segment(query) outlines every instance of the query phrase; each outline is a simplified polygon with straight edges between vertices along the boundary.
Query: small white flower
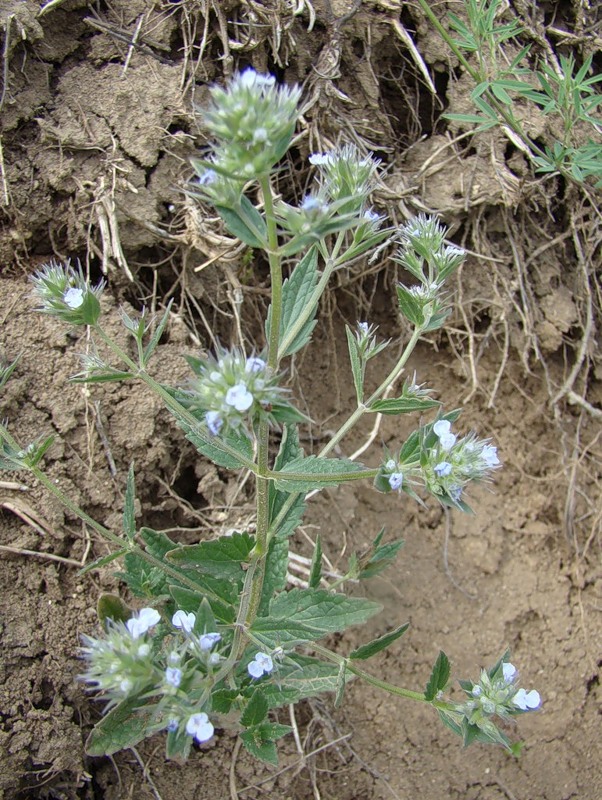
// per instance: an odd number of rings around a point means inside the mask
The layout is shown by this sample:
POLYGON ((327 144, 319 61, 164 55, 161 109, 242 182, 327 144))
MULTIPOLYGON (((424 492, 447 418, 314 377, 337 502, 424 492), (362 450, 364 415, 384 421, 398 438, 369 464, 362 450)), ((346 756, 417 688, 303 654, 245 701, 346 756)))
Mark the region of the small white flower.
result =
POLYGON ((218 411, 208 411, 205 415, 205 420, 210 433, 214 436, 218 435, 223 425, 223 421, 218 411))
POLYGON ((512 683, 517 673, 517 671, 514 665, 508 662, 503 662, 502 667, 504 680, 507 684, 512 683))
POLYGON ((488 444, 484 445, 481 451, 481 458, 485 463, 487 467, 492 468, 500 465, 500 461, 497 455, 497 447, 488 444))
POLYGON ((541 698, 539 694, 535 689, 528 692, 521 687, 513 697, 512 702, 520 709, 524 711, 535 710, 541 705, 541 698))
POLYGON ((147 632, 150 628, 159 623, 161 618, 159 613, 154 609, 146 607, 140 610, 139 612, 126 622, 126 627, 133 639, 135 639, 147 632))
POLYGON ((210 650, 215 644, 221 640, 221 635, 218 633, 206 633, 199 638, 199 644, 201 651, 210 650))
POLYGON ((317 166, 321 166, 329 164, 332 159, 329 154, 313 154, 309 156, 309 162, 313 165, 317 166))
POLYGON ((482 687, 478 684, 473 686, 473 688, 471 692, 472 696, 476 698, 480 697, 482 693, 482 687))
POLYGON ((207 714, 203 712, 195 714, 193 714, 188 720, 186 724, 186 733, 194 737, 198 743, 202 743, 208 741, 214 735, 214 727, 209 721, 207 714))
POLYGON ((361 335, 366 336, 368 335, 369 331, 369 323, 365 322, 358 322, 357 325, 358 330, 361 335))
POLYGON ((211 653, 209 659, 209 663, 211 666, 215 666, 219 664, 222 658, 219 653, 211 653))
POLYGON ((403 473, 397 472, 390 475, 388 479, 389 484, 394 491, 400 489, 403 483, 403 473))
POLYGON ((252 394, 243 383, 239 383, 229 389, 226 394, 225 401, 227 404, 233 406, 237 411, 242 412, 247 411, 252 406, 254 399, 252 394))
POLYGON ((393 471, 397 468, 397 464, 395 460, 393 459, 389 459, 384 466, 385 470, 389 471, 393 471))
POLYGON ((180 654, 176 651, 171 651, 169 654, 168 659, 169 663, 173 665, 176 665, 180 663, 181 658, 180 654))
POLYGON ((66 305, 73 309, 77 309, 83 304, 84 300, 84 293, 81 288, 71 287, 63 294, 63 299, 66 305))
POLYGON ((238 81, 240 85, 246 88, 251 88, 255 87, 262 88, 269 88, 275 85, 275 79, 272 75, 260 74, 251 68, 247 68, 242 73, 237 76, 238 81))
POLYGON ((371 223, 375 223, 380 219, 379 214, 372 209, 368 209, 363 213, 363 218, 367 221, 371 223))
POLYGON ((266 362, 259 357, 253 356, 246 359, 245 370, 246 372, 255 373, 263 371, 266 367, 266 362))
POLYGON ((177 610, 172 617, 172 623, 174 627, 181 629, 188 633, 192 632, 196 621, 196 615, 192 612, 186 612, 182 610, 177 610))
POLYGON ((150 652, 150 645, 147 643, 142 643, 138 648, 137 652, 137 656, 140 658, 145 658, 150 652))
POLYGON ((315 212, 313 211, 324 213, 328 210, 328 205, 322 200, 320 198, 309 195, 307 195, 302 202, 300 206, 300 209, 305 212, 315 212))
POLYGON ((168 667, 165 671, 165 679, 167 683, 177 688, 180 685, 182 677, 182 671, 178 668, 172 667, 168 667))
POLYGON ((269 674, 273 669, 273 663, 272 658, 267 654, 259 651, 256 655, 253 661, 249 662, 247 669, 250 675, 254 678, 260 678, 265 674, 269 674))
POLYGON ((456 436, 451 431, 451 423, 447 420, 438 420, 433 427, 433 431, 439 439, 441 448, 446 451, 452 448, 456 441, 456 436))
POLYGON ((133 684, 132 680, 128 678, 124 678, 124 679, 120 681, 119 688, 122 693, 127 694, 133 688, 133 684))
POLYGON ((268 131, 264 128, 257 128, 253 135, 253 143, 263 143, 267 142, 268 138, 268 131))
POLYGON ((440 477, 446 477, 451 474, 452 470, 452 464, 446 461, 442 461, 434 467, 435 473, 440 477))

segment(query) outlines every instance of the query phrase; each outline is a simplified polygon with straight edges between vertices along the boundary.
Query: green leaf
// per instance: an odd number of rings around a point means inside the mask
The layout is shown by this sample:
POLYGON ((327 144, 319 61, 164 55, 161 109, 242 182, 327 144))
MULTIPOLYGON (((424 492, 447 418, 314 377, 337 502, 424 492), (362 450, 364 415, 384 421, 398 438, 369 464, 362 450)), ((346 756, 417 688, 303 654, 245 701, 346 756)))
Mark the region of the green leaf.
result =
POLYGON ((425 699, 430 702, 436 697, 438 692, 444 690, 448 682, 450 674, 450 665, 449 660, 443 651, 440 651, 432 670, 430 677, 425 690, 425 699))
POLYGON ((181 763, 185 762, 189 756, 193 741, 193 738, 184 731, 169 731, 166 740, 166 758, 181 763))
POLYGON ((209 574, 221 579, 238 580, 244 576, 243 563, 247 561, 256 539, 247 533, 235 533, 230 536, 224 536, 214 540, 202 542, 194 545, 182 545, 170 551, 165 555, 168 561, 187 569, 193 568, 204 574, 209 574))
MULTIPOLYGON (((279 522, 277 531, 272 530, 272 526, 285 505, 290 499, 290 493, 278 491, 273 482, 269 482, 269 509, 270 531, 271 536, 287 537, 291 535, 299 524, 305 510, 305 504, 303 496, 297 497, 283 519, 279 522)), ((287 463, 303 456, 303 451, 299 444, 298 431, 295 425, 285 425, 279 451, 274 464, 274 470, 279 472, 287 463)))
MULTIPOLYGON (((245 205, 241 202, 241 206, 236 209, 216 205, 215 208, 225 224, 230 233, 231 233, 242 242, 255 249, 264 249, 266 245, 265 239, 261 239, 254 220, 245 214, 248 210, 245 205)), ((248 205, 253 205, 246 199, 243 194, 243 200, 247 200, 248 205)), ((265 222, 263 226, 265 230, 265 222)))
POLYGON ((188 440, 193 444, 197 451, 208 458, 216 464, 231 469, 238 469, 242 467, 252 468, 253 445, 244 434, 230 431, 223 437, 211 435, 203 430, 200 422, 193 427, 190 421, 174 406, 167 404, 169 410, 188 440))
POLYGON ((78 575, 83 575, 95 569, 103 567, 124 555, 130 552, 129 548, 124 547, 116 551, 105 556, 100 557, 84 567, 78 572, 78 575))
POLYGON ((88 737, 85 747, 86 753, 91 756, 109 756, 121 750, 133 747, 148 735, 149 729, 152 719, 152 711, 147 708, 139 708, 140 699, 135 697, 124 700, 107 714, 103 718, 94 728, 88 737))
POLYGON ((108 621, 119 622, 126 622, 131 618, 133 613, 131 608, 118 596, 110 593, 104 593, 99 597, 97 605, 97 616, 105 629, 108 621))
POLYGON ((133 542, 136 534, 135 513, 135 488, 134 465, 133 461, 130 465, 128 473, 123 514, 123 529, 128 541, 133 542))
POLYGON ((308 582, 309 588, 318 588, 320 584, 322 573, 322 555, 321 538, 318 533, 316 540, 308 582))
POLYGON ((342 631, 353 625, 362 623, 381 610, 382 606, 375 602, 361 598, 349 597, 342 594, 336 594, 323 589, 302 589, 296 588, 286 593, 282 593, 275 598, 270 607, 270 617, 281 618, 283 623, 282 627, 285 631, 288 623, 299 623, 324 634, 342 631))
MULTIPOLYGON (((339 669, 337 665, 320 661, 315 658, 294 653, 287 657, 286 662, 279 667, 276 681, 262 686, 270 708, 278 708, 300 700, 306 698, 320 695, 326 692, 336 692, 339 679, 339 669)), ((348 673, 345 680, 349 680, 353 677, 348 673)))
POLYGON ((380 400, 376 400, 367 410, 371 412, 394 415, 407 413, 420 412, 441 406, 440 402, 430 398, 406 397, 402 397, 398 398, 393 398, 380 400))
POLYGON ((350 327, 345 326, 352 372, 358 405, 363 402, 364 383, 364 367, 357 339, 350 327))
POLYGON ((281 646, 293 647, 306 642, 316 641, 325 635, 323 631, 312 628, 305 624, 289 620, 285 620, 281 617, 275 617, 271 615, 256 618, 250 630, 254 637, 268 649, 274 649, 281 646))
POLYGON ((339 666, 339 669, 337 677, 337 684, 334 704, 335 708, 339 708, 342 704, 346 682, 347 665, 345 660, 342 660, 339 666))
POLYGON ((350 659, 356 659, 364 660, 369 658, 389 647, 392 643, 405 634, 409 627, 409 623, 405 623, 392 631, 388 632, 367 644, 361 646, 352 651, 349 656, 350 659))
POLYGON ((277 766, 278 762, 277 752, 274 742, 293 730, 290 726, 273 723, 265 722, 248 729, 239 735, 246 749, 255 757, 267 763, 277 766))
POLYGON ((424 315, 421 302, 403 285, 398 284, 396 288, 400 310, 407 319, 416 327, 421 327, 424 323, 424 315))
POLYGON ((240 718, 240 724, 247 728, 258 725, 264 721, 267 716, 268 710, 268 703, 262 690, 258 687, 254 692, 240 718))
POLYGON ((147 365, 155 349, 159 342, 168 321, 173 300, 172 298, 167 305, 163 315, 159 323, 155 328, 151 337, 143 352, 143 363, 147 365))
POLYGON ((393 562, 404 543, 402 539, 382 544, 385 529, 383 527, 376 536, 369 550, 358 559, 358 577, 361 579, 367 579, 379 574, 393 562))
POLYGON ((288 463, 280 471, 271 473, 277 489, 286 492, 306 492, 313 489, 339 485, 344 482, 366 478, 366 468, 361 464, 342 458, 323 458, 312 455, 311 456, 298 458, 288 463))
MULTIPOLYGON (((282 313, 280 329, 280 343, 278 357, 282 358, 296 352, 308 343, 316 323, 315 314, 317 307, 317 301, 308 306, 318 279, 317 265, 318 253, 316 247, 311 247, 294 269, 290 277, 284 281, 282 292, 282 313), (308 315, 307 321, 298 329, 297 324, 302 315, 308 315)), ((269 311, 266 327, 268 331, 271 323, 271 315, 269 311)))

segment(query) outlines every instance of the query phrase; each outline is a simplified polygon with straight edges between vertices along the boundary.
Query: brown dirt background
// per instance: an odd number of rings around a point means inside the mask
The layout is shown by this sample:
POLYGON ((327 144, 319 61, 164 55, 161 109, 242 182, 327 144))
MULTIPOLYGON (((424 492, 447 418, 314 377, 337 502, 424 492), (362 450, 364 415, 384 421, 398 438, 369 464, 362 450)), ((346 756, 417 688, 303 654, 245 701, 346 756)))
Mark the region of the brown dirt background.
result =
MULTIPOLYGON (((473 676, 510 646, 526 686, 540 689, 544 711, 522 719, 517 732, 527 743, 520 761, 481 745, 465 751, 428 711, 354 683, 339 711, 328 697, 297 708, 301 754, 291 736, 283 742, 280 772, 253 762, 225 732, 182 767, 165 761, 161 736, 112 759, 89 759, 82 748, 100 708, 77 685, 79 634, 93 631, 98 594, 120 588, 111 567, 80 577, 77 565, 109 551, 35 484, 22 491, 0 484, 0 641, 0 797, 108 800, 255 798, 423 798, 427 800, 596 800, 602 796, 601 706, 600 471, 601 367, 595 332, 599 329, 599 194, 534 176, 522 155, 497 133, 455 141, 458 131, 440 119, 443 110, 467 111, 467 84, 415 7, 392 0, 365 0, 356 14, 338 29, 326 3, 117 0, 95 3, 67 0, 40 14, 41 2, 0 2, 3 63, 0 141, 0 349, 5 358, 23 357, 0 399, 0 413, 23 442, 52 431, 57 440, 44 461, 51 478, 101 522, 119 531, 126 468, 135 459, 141 522, 192 543, 252 517, 251 498, 240 480, 198 459, 154 398, 138 385, 83 387, 67 383, 89 341, 32 312, 26 276, 51 256, 79 256, 95 278, 104 270, 109 282, 104 309, 119 338, 118 305, 162 307, 174 297, 174 312, 154 364, 160 379, 175 384, 186 372, 182 354, 211 346, 211 330, 224 342, 235 341, 238 314, 250 335, 258 336, 267 278, 261 263, 254 273, 214 219, 185 200, 179 187, 189 174, 187 159, 204 140, 191 109, 206 97, 206 84, 248 64, 307 85, 302 135, 281 183, 292 196, 303 193, 305 156, 343 137, 375 150, 388 169, 374 202, 399 222, 420 210, 439 212, 471 255, 455 284, 456 309, 449 330, 416 349, 411 366, 450 408, 464 406, 460 427, 494 437, 505 465, 492 491, 474 493, 475 516, 446 515, 436 506, 423 509, 362 487, 347 487, 316 497, 292 547, 305 556, 319 525, 332 566, 344 566, 350 553, 365 547, 382 526, 407 542, 395 568, 357 589, 384 603, 384 613, 366 630, 352 631, 336 643, 342 652, 409 619, 411 630, 371 668, 385 679, 421 689, 439 648, 449 653, 456 677, 473 676), (434 81, 431 92, 399 31, 410 33, 434 81)), ((384 259, 338 275, 310 350, 292 365, 292 386, 314 420, 306 446, 332 430, 352 406, 342 322, 369 318, 402 344, 393 301, 396 266, 384 259)), ((582 55, 595 48, 596 11, 582 4, 514 3, 510 8, 529 22, 526 40, 540 44, 549 27, 577 30, 582 55)), ((409 429, 406 420, 384 420, 375 441, 393 448, 409 429)), ((366 440, 367 426, 342 443, 347 455, 366 440)), ((528 124, 546 141, 548 122, 532 114, 528 124)), ((336 18, 352 9, 340 0, 331 4, 336 18)), ((387 357, 375 366, 374 382, 387 367, 387 357)))

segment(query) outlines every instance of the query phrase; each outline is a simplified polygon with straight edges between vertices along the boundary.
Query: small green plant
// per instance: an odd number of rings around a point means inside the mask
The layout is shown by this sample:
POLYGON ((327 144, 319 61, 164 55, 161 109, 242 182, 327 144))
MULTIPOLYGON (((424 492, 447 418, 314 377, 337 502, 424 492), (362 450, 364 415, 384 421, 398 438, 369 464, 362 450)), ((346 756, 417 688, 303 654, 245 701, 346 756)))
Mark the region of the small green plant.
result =
MULTIPOLYGON (((309 157, 315 171, 314 189, 296 206, 276 197, 271 180, 291 141, 298 115, 299 89, 278 86, 273 77, 248 70, 235 76, 225 88, 215 87, 203 120, 215 140, 211 155, 194 160, 196 178, 187 190, 215 207, 230 231, 270 263, 271 302, 265 323, 265 339, 251 352, 221 349, 209 356, 188 356, 191 379, 181 387, 159 384, 148 370, 169 315, 152 320, 144 311, 136 319, 122 312, 122 323, 137 346, 134 359, 104 331, 100 299, 103 286, 90 287, 80 270, 53 262, 32 277, 39 310, 73 326, 87 326, 106 356, 93 349, 76 380, 89 383, 139 379, 157 393, 198 452, 224 469, 249 471, 255 480, 256 518, 254 528, 183 546, 162 532, 135 525, 135 470, 128 471, 122 534, 107 530, 68 500, 39 466, 52 440, 47 437, 22 448, 4 426, 0 427, 0 467, 30 472, 91 527, 114 544, 114 552, 85 568, 94 569, 122 556, 121 577, 142 607, 136 611, 111 594, 101 597, 98 610, 104 633, 83 638, 84 682, 107 701, 106 712, 89 737, 88 750, 92 755, 110 754, 163 730, 168 758, 186 759, 193 742, 207 742, 222 727, 236 725, 246 750, 266 762, 277 763, 276 741, 292 729, 275 718, 274 710, 322 692, 332 692, 340 703, 348 680, 357 677, 392 694, 433 707, 445 724, 468 744, 474 741, 498 743, 515 753, 519 750, 495 724, 539 707, 539 693, 520 689, 508 652, 476 681, 461 681, 463 700, 449 698, 450 663, 441 651, 422 692, 391 684, 366 671, 364 663, 399 639, 409 627, 405 623, 343 655, 322 643, 326 636, 366 622, 381 609, 376 602, 345 593, 348 581, 373 577, 392 562, 403 543, 377 535, 369 552, 351 559, 347 573, 335 580, 324 574, 319 537, 305 587, 287 588, 289 538, 303 519, 306 493, 348 482, 372 480, 376 490, 419 500, 426 494, 454 510, 469 511, 465 495, 472 483, 487 481, 500 466, 496 447, 472 432, 462 436, 452 430, 460 411, 445 411, 427 388, 408 380, 389 397, 420 337, 443 326, 450 307, 444 284, 465 258, 464 251, 446 242, 447 231, 436 219, 420 216, 393 232, 368 203, 379 163, 348 145, 309 157), (357 406, 319 452, 304 453, 298 431, 308 421, 283 384, 285 359, 311 344, 319 301, 334 271, 369 253, 392 235, 399 240, 398 262, 410 278, 396 287, 399 308, 413 329, 403 352, 382 383, 371 393, 365 392, 366 367, 388 347, 368 321, 346 329, 357 406), (393 451, 374 453, 374 467, 331 455, 335 447, 365 415, 434 414, 393 451), (260 187, 261 206, 248 198, 260 187), (283 263, 292 264, 288 279, 283 275, 283 263)), ((8 378, 15 365, 6 368, 0 382, 8 378)))
POLYGON ((518 38, 523 29, 518 19, 505 17, 506 6, 499 0, 464 0, 464 19, 455 13, 449 13, 449 23, 455 37, 445 29, 425 0, 418 0, 420 6, 475 83, 471 95, 477 114, 446 114, 448 119, 477 126, 475 132, 501 125, 512 140, 528 155, 538 172, 559 173, 579 184, 591 177, 597 180, 596 186, 602 185, 602 145, 599 141, 602 119, 597 113, 602 100, 602 95, 595 91, 602 78, 600 74, 591 75, 593 57, 589 55, 578 70, 573 55, 560 57, 553 66, 539 57, 533 70, 528 63, 530 45, 519 47, 518 38), (536 104, 561 129, 561 138, 551 145, 539 145, 526 132, 518 105, 522 99, 536 104), (594 137, 582 142, 583 136, 594 137))

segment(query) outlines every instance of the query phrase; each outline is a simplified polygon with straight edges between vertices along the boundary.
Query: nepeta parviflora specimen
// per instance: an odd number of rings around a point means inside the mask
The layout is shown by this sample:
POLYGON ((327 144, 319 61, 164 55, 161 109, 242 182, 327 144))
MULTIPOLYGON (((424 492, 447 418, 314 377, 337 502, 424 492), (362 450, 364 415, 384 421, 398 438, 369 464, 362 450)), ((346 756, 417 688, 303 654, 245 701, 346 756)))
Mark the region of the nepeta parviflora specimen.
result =
MULTIPOLYGON (((434 218, 421 215, 394 231, 369 203, 379 162, 350 145, 309 156, 315 183, 297 205, 286 202, 274 191, 274 174, 291 144, 299 112, 300 89, 278 85, 273 77, 246 70, 222 87, 214 87, 203 120, 213 144, 210 152, 192 162, 196 176, 185 191, 214 207, 227 229, 254 253, 263 253, 270 270, 271 302, 265 318, 265 338, 247 353, 241 347, 187 356, 191 377, 178 387, 160 384, 148 369, 168 319, 169 308, 161 319, 121 314, 122 323, 136 345, 133 358, 102 327, 101 286, 91 287, 79 269, 52 262, 32 278, 39 309, 72 326, 88 326, 93 343, 75 380, 86 383, 138 379, 157 393, 197 452, 220 467, 252 475, 255 485, 256 518, 254 527, 183 546, 162 532, 136 526, 134 470, 128 472, 122 533, 107 530, 74 505, 44 473, 39 464, 52 441, 45 438, 22 447, 3 425, 0 463, 4 468, 29 470, 89 526, 114 544, 115 554, 91 569, 121 556, 121 577, 138 603, 136 612, 115 596, 102 596, 98 607, 103 633, 84 636, 82 681, 106 701, 106 712, 89 737, 88 752, 107 755, 163 731, 168 758, 186 758, 194 742, 201 744, 219 735, 226 716, 229 730, 235 723, 244 746, 256 757, 276 764, 276 742, 292 729, 279 721, 277 709, 319 693, 332 692, 340 703, 348 681, 357 677, 397 696, 432 707, 447 726, 468 742, 491 742, 519 751, 497 724, 540 707, 539 693, 521 688, 507 652, 475 682, 460 681, 464 697, 449 696, 450 663, 441 651, 423 690, 407 689, 378 679, 363 663, 399 639, 409 627, 406 623, 344 655, 322 643, 328 635, 365 622, 381 609, 376 602, 346 593, 347 584, 380 573, 396 556, 402 544, 377 535, 369 552, 351 559, 346 573, 335 579, 323 572, 319 537, 306 585, 288 588, 289 538, 302 521, 307 493, 353 481, 371 481, 378 492, 399 494, 399 502, 430 496, 453 510, 468 511, 467 496, 473 483, 488 482, 501 463, 493 443, 459 427, 457 410, 445 411, 430 389, 409 379, 398 385, 418 338, 443 326, 450 309, 446 281, 464 260, 465 252, 447 242, 447 230, 434 218), (397 240, 396 261, 406 277, 396 286, 399 309, 412 329, 402 353, 376 390, 365 392, 368 365, 388 348, 373 323, 363 320, 346 330, 356 407, 318 452, 305 453, 298 432, 308 422, 286 384, 287 358, 311 345, 319 302, 333 272, 371 254, 389 240, 397 240), (365 415, 414 414, 426 419, 392 452, 373 446, 365 464, 332 455, 335 448, 365 415)), ((9 378, 15 364, 4 369, 0 384, 9 378)))

